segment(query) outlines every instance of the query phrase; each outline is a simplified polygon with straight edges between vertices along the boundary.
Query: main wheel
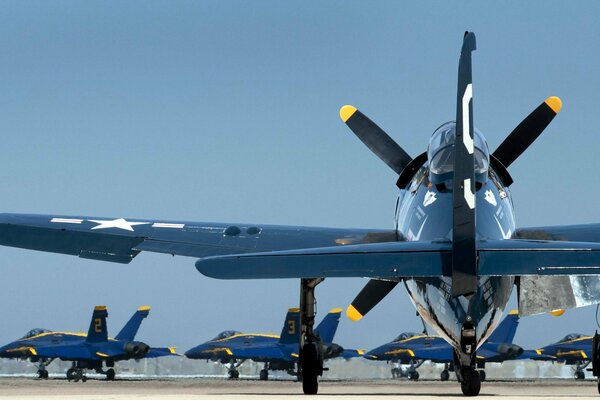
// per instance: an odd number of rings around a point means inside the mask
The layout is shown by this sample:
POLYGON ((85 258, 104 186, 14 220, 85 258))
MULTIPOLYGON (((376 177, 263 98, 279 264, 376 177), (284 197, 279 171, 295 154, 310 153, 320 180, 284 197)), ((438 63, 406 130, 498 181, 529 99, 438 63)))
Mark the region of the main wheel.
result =
POLYGON ((306 343, 302 349, 302 354, 301 358, 302 362, 302 378, 303 394, 317 394, 318 390, 318 379, 319 357, 316 343, 306 343))
POLYGON ((235 370, 230 370, 229 373, 229 379, 238 379, 239 377, 239 371, 235 370))
POLYGON ((440 375, 441 382, 442 381, 448 381, 450 376, 449 371, 447 370, 443 370, 440 375))
POLYGON ((268 370, 264 369, 260 371, 259 375, 259 379, 264 381, 268 380, 268 376, 269 376, 268 370))
POLYGON ((476 396, 480 393, 481 383, 480 377, 476 370, 470 367, 463 367, 461 371, 462 380, 461 383, 461 387, 462 393, 466 396, 476 396))
POLYGON ((600 379, 598 382, 598 391, 600 395, 600 379))
POLYGON ((485 370, 482 369, 478 371, 481 383, 482 381, 483 383, 486 379, 486 374, 485 370))
POLYGON ((409 380, 414 380, 414 381, 418 380, 420 376, 418 372, 419 371, 410 371, 408 375, 409 380))
POLYGON ((68 381, 74 380, 78 378, 77 375, 77 371, 73 368, 69 368, 66 373, 66 378, 67 376, 68 381))
POLYGON ((575 372, 575 377, 577 380, 581 380, 585 379, 585 374, 584 372, 579 370, 575 372))
POLYGON ((112 368, 111 368, 106 371, 106 379, 110 381, 114 380, 115 378, 115 370, 112 368))

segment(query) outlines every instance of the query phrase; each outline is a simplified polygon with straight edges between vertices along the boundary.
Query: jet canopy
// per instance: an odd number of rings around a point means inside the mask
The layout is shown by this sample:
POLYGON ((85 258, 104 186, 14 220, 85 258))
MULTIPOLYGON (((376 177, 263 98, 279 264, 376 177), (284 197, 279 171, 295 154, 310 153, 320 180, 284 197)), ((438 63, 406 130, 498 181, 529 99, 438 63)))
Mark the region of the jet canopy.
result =
POLYGON ((395 342, 404 340, 417 336, 421 335, 420 334, 412 332, 406 332, 402 333, 397 337, 393 340, 395 342))
POLYGON ((24 339, 39 335, 43 333, 51 332, 50 330, 39 328, 34 328, 27 332, 22 338, 23 339, 24 339))
MULTIPOLYGON (((430 178, 433 183, 440 183, 447 180, 452 179, 454 163, 454 145, 456 137, 456 123, 452 121, 444 124, 437 129, 433 134, 429 142, 427 154, 429 162, 430 178)), ((489 168, 490 160, 489 150, 484 137, 477 129, 474 129, 474 150, 475 174, 477 180, 485 180, 489 168)))
POLYGON ((211 340, 217 340, 224 339, 228 338, 237 334, 239 334, 242 332, 232 330, 228 330, 220 333, 214 338, 211 340))
POLYGON ((579 333, 570 333, 560 340, 560 342, 570 341, 573 340, 582 338, 587 336, 579 333))

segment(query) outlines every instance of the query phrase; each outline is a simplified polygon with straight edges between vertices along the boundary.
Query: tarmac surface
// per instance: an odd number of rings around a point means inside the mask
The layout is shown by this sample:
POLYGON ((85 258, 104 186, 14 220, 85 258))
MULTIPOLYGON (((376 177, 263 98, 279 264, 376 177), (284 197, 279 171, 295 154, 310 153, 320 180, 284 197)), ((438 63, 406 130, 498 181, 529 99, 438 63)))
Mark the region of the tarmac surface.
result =
MULTIPOLYGON (((66 399, 159 399, 182 400, 193 399, 266 398, 270 400, 308 397, 301 394, 301 383, 290 381, 269 381, 245 380, 231 381, 223 379, 164 379, 142 380, 119 380, 111 382, 100 380, 89 380, 84 383, 69 382, 63 379, 42 380, 26 378, 1 378, 0 383, 0 398, 17 398, 21 400, 68 398, 66 399)), ((448 397, 463 397, 457 382, 422 381, 414 382, 403 380, 378 380, 374 381, 326 381, 320 383, 318 399, 349 399, 416 398, 420 400, 437 399, 448 397)), ((541 399, 599 399, 596 381, 544 380, 542 381, 500 381, 483 383, 480 398, 541 399)))

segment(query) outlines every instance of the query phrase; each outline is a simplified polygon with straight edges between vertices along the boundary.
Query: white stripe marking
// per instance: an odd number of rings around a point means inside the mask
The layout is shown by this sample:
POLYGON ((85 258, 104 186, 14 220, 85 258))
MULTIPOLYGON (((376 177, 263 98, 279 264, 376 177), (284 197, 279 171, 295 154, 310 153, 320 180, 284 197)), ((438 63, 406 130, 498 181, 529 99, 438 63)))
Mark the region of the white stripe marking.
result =
POLYGON ((464 180, 464 197, 470 209, 474 209, 475 207, 475 196, 473 192, 471 190, 471 179, 469 178, 464 180))
POLYGON ((151 226, 154 228, 171 228, 180 229, 184 228, 185 224, 165 223, 155 223, 151 226))
POLYGON ((52 218, 50 222, 55 223, 62 223, 81 224, 83 221, 83 219, 77 219, 59 218, 52 218))
POLYGON ((470 102, 472 98, 472 84, 468 84, 465 90, 462 100, 462 113, 463 143, 469 154, 473 154, 474 150, 474 144, 473 139, 470 134, 469 102, 470 102))

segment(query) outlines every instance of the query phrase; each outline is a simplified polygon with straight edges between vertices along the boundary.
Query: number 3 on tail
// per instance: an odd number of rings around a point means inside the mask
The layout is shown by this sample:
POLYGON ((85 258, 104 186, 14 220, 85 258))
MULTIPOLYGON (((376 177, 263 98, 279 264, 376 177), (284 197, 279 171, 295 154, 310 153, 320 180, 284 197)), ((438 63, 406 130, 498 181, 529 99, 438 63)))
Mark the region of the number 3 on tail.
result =
POLYGON ((289 320, 288 323, 288 334, 293 335, 296 333, 296 327, 295 320, 289 320))

